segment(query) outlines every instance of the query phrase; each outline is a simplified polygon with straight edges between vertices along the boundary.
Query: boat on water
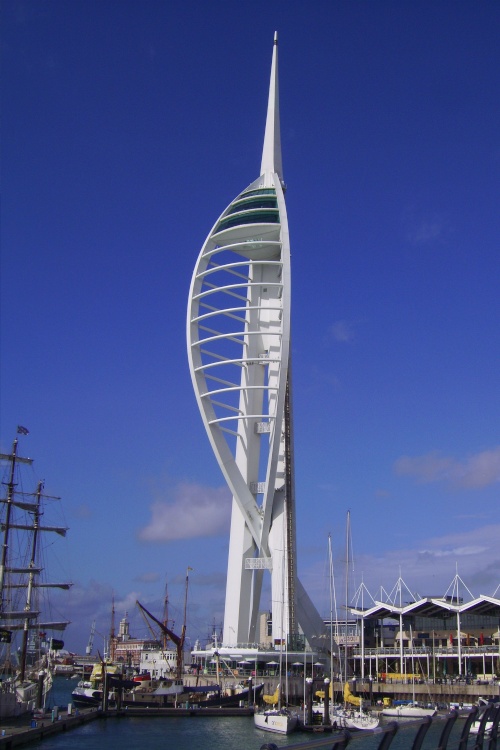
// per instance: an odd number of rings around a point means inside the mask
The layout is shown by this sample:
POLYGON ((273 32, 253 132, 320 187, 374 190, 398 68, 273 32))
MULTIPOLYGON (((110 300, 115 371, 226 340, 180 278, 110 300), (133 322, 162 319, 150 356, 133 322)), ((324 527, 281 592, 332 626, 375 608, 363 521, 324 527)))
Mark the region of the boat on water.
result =
MULTIPOLYGON (((339 664, 341 671, 341 677, 344 676, 343 704, 339 702, 339 695, 334 701, 333 688, 333 671, 330 677, 329 688, 329 719, 333 728, 355 730, 373 730, 380 724, 379 716, 365 710, 362 698, 352 693, 347 676, 349 672, 348 658, 347 619, 345 621, 344 642, 340 644, 340 653, 339 664)), ((331 534, 328 538, 329 565, 330 573, 330 654, 334 653, 333 631, 334 613, 333 590, 334 592, 331 534)), ((346 541, 345 601, 348 602, 350 546, 350 511, 347 515, 346 541)), ((323 713, 324 707, 320 703, 313 707, 313 713, 323 713)), ((325 697, 325 691, 317 691, 316 696, 324 701, 325 697)), ((333 670, 333 662, 331 661, 331 667, 333 670)))
POLYGON ((361 709, 338 707, 331 713, 331 721, 334 728, 364 731, 376 729, 379 725, 379 720, 378 716, 367 712, 361 709))
POLYGON ((379 716, 366 711, 363 706, 363 701, 361 697, 353 694, 350 688, 349 681, 344 684, 344 706, 334 706, 331 715, 332 726, 353 730, 373 730, 380 724, 379 716))
POLYGON ((256 728, 276 733, 284 734, 288 734, 294 731, 297 727, 299 719, 297 714, 281 706, 280 701, 281 697, 280 684, 278 684, 273 695, 264 694, 262 697, 264 702, 268 706, 254 712, 254 724, 256 728))
MULTIPOLYGON (((138 601, 136 603, 152 632, 153 640, 143 643, 138 666, 134 669, 110 660, 94 664, 91 675, 80 681, 72 693, 72 700, 76 706, 98 706, 103 703, 105 680, 108 702, 123 706, 162 707, 174 706, 183 703, 195 704, 201 707, 215 706, 226 707, 238 706, 241 701, 247 702, 259 699, 264 684, 254 685, 249 681, 221 689, 221 684, 191 685, 184 682, 183 650, 186 630, 186 608, 190 567, 186 575, 184 611, 184 622, 180 634, 175 633, 168 625, 167 611, 165 606, 163 621, 159 619, 138 601), (150 622, 160 629, 160 638, 153 631, 150 622)), ((111 643, 115 636, 110 636, 111 643)))
POLYGON ((270 708, 255 712, 254 717, 254 724, 256 728, 282 734, 288 734, 292 732, 296 729, 298 722, 298 716, 285 708, 275 709, 270 708))
POLYGON ((236 707, 242 703, 253 703, 260 698, 264 687, 263 683, 255 685, 248 681, 238 683, 224 689, 219 684, 199 685, 188 685, 182 680, 162 678, 153 681, 149 675, 139 675, 133 680, 139 684, 123 693, 122 704, 132 706, 142 705, 151 706, 167 706, 175 703, 186 703, 200 707, 236 707))
POLYGON ((103 686, 105 681, 107 682, 108 694, 108 700, 115 701, 115 690, 123 690, 133 687, 135 683, 124 674, 123 665, 109 664, 104 661, 93 664, 92 672, 87 678, 79 681, 77 685, 73 690, 71 695, 72 701, 77 707, 96 707, 103 703, 103 686))
POLYGON ((394 718, 413 718, 415 719, 435 716, 437 712, 437 707, 425 707, 413 702, 409 702, 407 703, 403 702, 398 705, 393 704, 392 706, 383 708, 382 715, 394 718))
MULTIPOLYGON (((415 697, 414 657, 413 650, 413 632, 410 626, 410 638, 412 653, 412 701, 401 701, 393 702, 391 706, 384 707, 382 711, 382 715, 397 718, 412 718, 416 719, 435 716, 437 712, 437 707, 433 706, 423 706, 417 703, 415 697)), ((401 586, 399 589, 401 596, 401 586)))
MULTIPOLYGON (((64 647, 64 642, 60 640, 60 633, 68 626, 69 621, 54 621, 43 617, 51 612, 47 596, 51 589, 70 589, 71 583, 53 583, 45 580, 44 541, 47 535, 56 534, 65 537, 67 527, 46 525, 41 522, 49 503, 61 499, 44 495, 44 483, 40 480, 33 491, 24 490, 25 483, 21 469, 34 463, 32 459, 18 455, 18 438, 15 438, 10 454, 0 454, 0 460, 7 463, 7 475, 3 483, 7 493, 0 498, 2 548, 0 566, 0 667, 1 678, 0 699, 0 719, 9 718, 44 708, 46 697, 53 683, 53 654, 64 647), (56 631, 58 638, 51 636, 56 631)), ((29 431, 23 427, 18 427, 18 434, 27 435, 29 431)))
MULTIPOLYGON (((241 701, 252 702, 260 697, 264 684, 254 685, 241 683, 223 691, 219 685, 191 686, 184 684, 184 679, 165 675, 154 678, 147 671, 131 676, 125 673, 122 665, 100 663, 96 663, 88 679, 81 680, 71 693, 72 702, 79 707, 96 707, 102 704, 104 677, 106 675, 109 703, 119 703, 123 706, 166 707, 184 703, 201 707, 237 707, 241 701)), ((165 657, 165 653, 159 649, 154 660, 155 666, 161 668, 161 659, 165 657)), ((150 649, 147 656, 156 655, 150 649)))
MULTIPOLYGON (((344 687, 344 703, 329 703, 329 716, 331 725, 335 729, 364 730, 373 730, 380 724, 379 715, 364 710, 362 698, 353 694, 347 681, 344 687)), ((313 704, 313 713, 323 716, 324 712, 324 704, 317 702, 313 704)), ((319 698, 324 699, 325 695, 325 691, 317 691, 315 695, 319 698)), ((330 684, 330 698, 332 698, 332 682, 330 684)))

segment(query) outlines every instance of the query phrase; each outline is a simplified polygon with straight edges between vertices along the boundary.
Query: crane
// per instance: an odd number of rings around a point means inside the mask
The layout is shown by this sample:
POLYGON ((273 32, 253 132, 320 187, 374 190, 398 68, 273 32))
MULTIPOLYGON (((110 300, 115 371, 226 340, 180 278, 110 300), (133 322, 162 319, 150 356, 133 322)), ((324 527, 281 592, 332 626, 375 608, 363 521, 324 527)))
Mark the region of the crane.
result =
POLYGON ((89 655, 92 653, 94 639, 96 627, 96 620, 93 620, 91 627, 89 639, 86 649, 86 654, 89 655))

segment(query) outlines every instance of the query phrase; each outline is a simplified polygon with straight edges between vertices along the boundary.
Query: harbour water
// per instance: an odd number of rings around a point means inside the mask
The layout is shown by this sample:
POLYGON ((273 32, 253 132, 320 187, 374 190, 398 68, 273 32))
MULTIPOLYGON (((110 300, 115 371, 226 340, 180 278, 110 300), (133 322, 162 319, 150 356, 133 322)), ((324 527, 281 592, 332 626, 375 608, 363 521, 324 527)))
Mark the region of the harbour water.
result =
MULTIPOLYGON (((164 750, 169 747, 178 750, 259 750, 264 743, 274 742, 278 747, 329 738, 331 747, 334 741, 333 735, 306 734, 299 732, 284 737, 255 729, 252 717, 203 717, 202 712, 195 717, 145 717, 109 718, 88 723, 68 732, 61 733, 30 744, 30 748, 43 748, 47 750, 126 750, 133 747, 139 747, 148 750, 164 750)), ((56 677, 51 703, 64 708, 71 700, 71 692, 77 681, 56 677)), ((411 726, 401 726, 391 746, 391 750, 408 750, 411 746, 417 730, 413 721, 411 726)), ((355 750, 376 750, 381 740, 381 735, 369 736, 354 735, 349 747, 355 750)), ((427 734, 423 750, 435 750, 443 723, 436 721, 427 734)), ((456 747, 463 722, 457 720, 448 746, 450 750, 456 747)))

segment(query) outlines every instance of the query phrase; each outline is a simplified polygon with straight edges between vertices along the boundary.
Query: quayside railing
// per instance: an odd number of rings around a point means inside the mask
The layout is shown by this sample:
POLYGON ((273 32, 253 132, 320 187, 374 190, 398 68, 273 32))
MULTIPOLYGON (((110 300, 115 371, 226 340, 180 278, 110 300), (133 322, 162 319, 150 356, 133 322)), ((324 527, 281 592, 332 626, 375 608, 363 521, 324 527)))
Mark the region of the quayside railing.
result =
POLYGON ((446 716, 426 717, 422 720, 407 722, 403 724, 393 721, 384 726, 371 730, 353 733, 347 730, 334 734, 325 735, 320 739, 312 739, 297 743, 278 746, 271 741, 261 745, 260 750, 320 750, 324 748, 330 750, 345 750, 349 744, 349 750, 388 750, 396 737, 402 741, 396 743, 394 750, 410 750, 421 750, 426 739, 426 750, 497 750, 497 745, 500 716, 500 706, 496 704, 481 709, 477 707, 466 713, 455 711, 446 716), (451 743, 450 738, 459 717, 465 720, 461 731, 455 732, 451 743), (471 733, 472 724, 478 727, 477 732, 471 733), (431 727, 435 730, 428 736, 431 727), (439 733, 439 723, 443 726, 439 733))

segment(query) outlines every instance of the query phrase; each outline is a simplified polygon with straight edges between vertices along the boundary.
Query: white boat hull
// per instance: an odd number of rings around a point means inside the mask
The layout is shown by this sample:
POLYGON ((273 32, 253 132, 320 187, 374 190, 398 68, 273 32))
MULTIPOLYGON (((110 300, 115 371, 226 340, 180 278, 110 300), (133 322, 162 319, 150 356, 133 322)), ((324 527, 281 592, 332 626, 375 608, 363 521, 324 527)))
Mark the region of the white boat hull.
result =
POLYGON ((390 707, 382 709, 382 715, 395 718, 412 718, 416 719, 418 718, 433 717, 437 712, 437 708, 427 708, 411 705, 407 705, 403 706, 390 707))
POLYGON ((283 734, 288 734, 295 730, 298 720, 298 716, 282 711, 266 711, 262 712, 258 712, 254 714, 254 721, 255 727, 267 731, 283 734))
MULTIPOLYGON (((338 704, 335 704, 329 707, 330 718, 330 722, 333 727, 340 729, 363 730, 372 730, 379 726, 380 721, 378 715, 365 712, 355 708, 351 709, 345 708, 338 704)), ((313 704, 313 714, 324 716, 324 706, 320 704, 313 704)))
POLYGON ((372 730, 379 726, 379 720, 378 716, 358 710, 340 709, 333 713, 331 718, 333 727, 336 721, 338 728, 344 728, 354 730, 362 730, 360 731, 372 730))

